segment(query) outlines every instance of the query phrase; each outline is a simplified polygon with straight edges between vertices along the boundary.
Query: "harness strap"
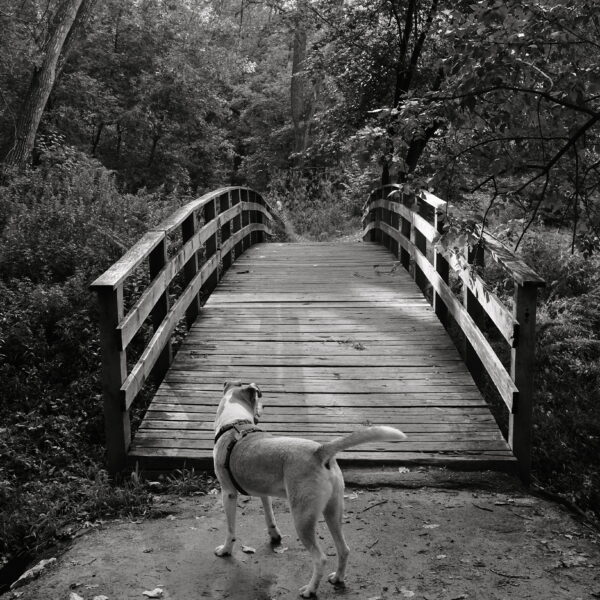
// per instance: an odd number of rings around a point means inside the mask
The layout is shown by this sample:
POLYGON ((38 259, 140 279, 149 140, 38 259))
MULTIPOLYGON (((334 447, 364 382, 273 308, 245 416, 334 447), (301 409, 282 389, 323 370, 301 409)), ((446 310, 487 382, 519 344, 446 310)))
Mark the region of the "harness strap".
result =
POLYGON ((241 433, 237 426, 246 425, 252 425, 252 422, 248 420, 240 419, 226 425, 221 428, 217 433, 215 437, 214 442, 216 444, 220 437, 228 431, 235 428, 238 433, 241 433))
POLYGON ((227 446, 224 466, 227 471, 232 482, 237 491, 243 495, 249 495, 240 485, 235 478, 232 472, 230 465, 231 455, 236 444, 243 439, 246 435, 257 432, 263 432, 259 427, 252 427, 252 422, 245 420, 240 420, 224 426, 218 433, 215 439, 215 443, 223 434, 232 429, 236 429, 236 433, 227 446), (251 427, 242 429, 243 430, 238 429, 238 425, 251 425, 251 427))

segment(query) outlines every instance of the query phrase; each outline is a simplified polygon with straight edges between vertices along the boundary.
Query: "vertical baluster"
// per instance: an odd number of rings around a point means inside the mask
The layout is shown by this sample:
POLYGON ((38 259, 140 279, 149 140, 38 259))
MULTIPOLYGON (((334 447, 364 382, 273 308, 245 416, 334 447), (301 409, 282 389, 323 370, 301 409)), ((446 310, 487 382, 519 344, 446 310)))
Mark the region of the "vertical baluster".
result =
POLYGON ((509 443, 519 463, 520 476, 527 483, 529 482, 531 466, 532 414, 533 408, 533 378, 535 359, 536 307, 537 289, 536 285, 530 284, 522 285, 515 283, 513 314, 514 318, 519 324, 519 334, 518 345, 511 350, 511 376, 518 390, 518 399, 513 411, 509 416, 509 443))
MULTIPOLYGON (((151 281, 156 277, 167 263, 167 238, 165 234, 162 240, 151 252, 149 256, 149 269, 151 281)), ((153 375, 159 383, 166 373, 172 361, 172 350, 171 341, 169 340, 158 358, 153 370, 153 375)), ((159 328, 169 309, 169 298, 168 293, 169 291, 168 286, 165 291, 158 299, 152 311, 151 315, 153 326, 155 331, 159 328)))
MULTIPOLYGON (((182 224, 182 240, 184 245, 195 235, 198 229, 198 220, 197 215, 194 211, 182 224)), ((184 266, 184 279, 186 287, 198 273, 199 263, 199 259, 198 252, 195 252, 188 262, 184 266)), ((201 304, 200 301, 200 296, 198 293, 186 311, 186 323, 188 330, 194 322, 199 312, 201 304)))
POLYGON ((117 473, 126 466, 127 453, 131 442, 131 435, 129 413, 124 408, 120 393, 120 389, 127 376, 126 351, 121 346, 115 329, 124 316, 123 287, 120 283, 116 289, 108 286, 95 288, 99 302, 100 340, 102 363, 102 383, 107 462, 108 468, 111 474, 117 473))
MULTIPOLYGON (((242 212, 233 218, 232 234, 239 232, 242 226, 242 212)), ((236 206, 240 204, 241 200, 240 189, 238 188, 232 192, 231 197, 231 202, 232 206, 236 206)), ((234 254, 234 260, 240 256, 243 252, 243 240, 241 240, 235 245, 234 254)))
MULTIPOLYGON (((463 302, 466 309, 480 331, 484 332, 485 328, 485 312, 478 299, 464 283, 463 286, 463 302)), ((476 383, 480 383, 483 371, 483 366, 475 350, 468 340, 465 340, 465 362, 476 383)), ((478 245, 472 250, 465 248, 468 262, 474 270, 485 265, 484 250, 482 246, 478 245)))
MULTIPOLYGON (((231 220, 223 223, 220 229, 220 237, 221 245, 228 240, 231 234, 231 220)), ((229 191, 220 198, 219 207, 219 212, 222 213, 228 210, 231 205, 231 196, 229 191)), ((231 250, 222 256, 222 270, 220 278, 231 265, 231 250)))
MULTIPOLYGON (((427 252, 427 241, 424 235, 418 230, 416 226, 412 225, 411 230, 411 239, 418 250, 426 257, 427 252)), ((413 276, 416 283, 421 290, 424 291, 428 281, 426 277, 418 265, 415 262, 413 276)), ((411 210, 416 214, 420 214, 420 202, 418 197, 414 196, 411 210)))
MULTIPOLYGON (((218 254, 218 236, 219 232, 217 227, 217 231, 206 240, 204 253, 205 261, 206 262, 218 254)), ((217 268, 207 279, 203 286, 204 295, 209 295, 215 288, 218 282, 218 265, 217 268)), ((205 223, 207 224, 215 220, 216 216, 216 201, 213 199, 205 205, 204 210, 205 223)))
MULTIPOLYGON (((449 284, 449 264, 442 254, 435 249, 434 250, 434 266, 441 279, 447 284, 449 284)), ((448 311, 447 307, 439 295, 434 292, 433 299, 433 308, 441 323, 447 328, 448 326, 448 311)), ((435 209, 434 218, 434 226, 440 234, 443 230, 443 214, 437 209, 435 209)))

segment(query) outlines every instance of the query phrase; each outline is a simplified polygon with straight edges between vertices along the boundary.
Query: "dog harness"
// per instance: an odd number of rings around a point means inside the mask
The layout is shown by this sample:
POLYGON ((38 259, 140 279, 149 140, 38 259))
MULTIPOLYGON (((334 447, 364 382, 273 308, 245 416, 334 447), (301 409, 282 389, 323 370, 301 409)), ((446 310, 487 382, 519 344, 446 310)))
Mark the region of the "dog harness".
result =
POLYGON ((263 432, 260 428, 254 426, 252 422, 248 420, 238 420, 222 427, 215 436, 215 444, 224 434, 233 429, 235 430, 235 434, 227 446, 224 466, 227 471, 232 482, 237 491, 243 495, 250 495, 239 485, 232 472, 230 466, 230 461, 232 452, 236 444, 243 439, 246 435, 257 432, 263 432))

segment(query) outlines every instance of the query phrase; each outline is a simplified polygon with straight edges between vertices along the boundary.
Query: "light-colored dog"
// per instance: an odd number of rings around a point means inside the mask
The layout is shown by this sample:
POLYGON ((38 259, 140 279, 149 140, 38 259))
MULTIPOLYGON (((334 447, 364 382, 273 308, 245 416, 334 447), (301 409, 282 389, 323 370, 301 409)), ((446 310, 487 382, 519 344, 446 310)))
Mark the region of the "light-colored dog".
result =
POLYGON ((235 537, 235 522, 238 491, 261 498, 269 535, 273 544, 281 542, 281 534, 276 524, 270 496, 287 497, 298 536, 312 556, 313 570, 310 582, 299 590, 304 598, 314 596, 325 569, 326 557, 317 541, 316 526, 322 514, 335 542, 338 559, 337 570, 329 575, 328 580, 335 585, 343 585, 349 549, 345 541, 342 530, 344 483, 342 473, 335 459, 336 453, 360 444, 384 440, 397 441, 407 437, 397 429, 385 426, 370 426, 323 444, 300 438, 271 435, 255 428, 262 411, 261 392, 256 384, 245 385, 237 383, 225 383, 223 397, 218 407, 214 427, 216 438, 213 452, 215 471, 222 488, 222 499, 227 521, 227 536, 224 544, 217 547, 214 552, 220 557, 231 554, 235 537))

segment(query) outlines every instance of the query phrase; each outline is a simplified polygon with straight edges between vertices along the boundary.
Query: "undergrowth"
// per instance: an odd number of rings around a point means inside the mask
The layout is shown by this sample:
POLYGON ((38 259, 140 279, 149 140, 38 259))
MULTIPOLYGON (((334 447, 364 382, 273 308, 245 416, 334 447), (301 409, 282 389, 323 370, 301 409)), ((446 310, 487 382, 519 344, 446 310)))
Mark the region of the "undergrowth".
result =
POLYGON ((328 241, 354 233, 361 228, 362 206, 365 195, 356 193, 343 176, 335 178, 318 173, 314 174, 303 174, 292 170, 284 173, 275 173, 271 178, 266 196, 273 207, 280 206, 288 216, 296 234, 313 241, 328 241))
MULTIPOLYGON (((68 148, 44 156, 39 167, 5 180, 0 186, 0 568, 16 558, 34 556, 71 534, 71 530, 97 519, 126 514, 150 514, 154 489, 135 476, 110 482, 104 469, 104 437, 101 395, 98 318, 95 299, 88 286, 151 226, 173 211, 184 200, 161 193, 120 194, 112 175, 98 163, 68 148)), ((205 487, 209 484, 187 474, 160 488, 166 490, 179 486, 180 490, 205 487)))
POLYGON ((537 328, 534 419, 533 462, 535 476, 545 485, 566 497, 581 508, 600 517, 600 387, 600 255, 585 256, 581 250, 571 254, 566 234, 546 229, 540 229, 529 236, 522 250, 523 257, 547 282, 546 290, 542 290, 538 311, 537 328))

